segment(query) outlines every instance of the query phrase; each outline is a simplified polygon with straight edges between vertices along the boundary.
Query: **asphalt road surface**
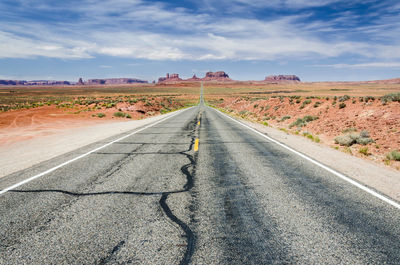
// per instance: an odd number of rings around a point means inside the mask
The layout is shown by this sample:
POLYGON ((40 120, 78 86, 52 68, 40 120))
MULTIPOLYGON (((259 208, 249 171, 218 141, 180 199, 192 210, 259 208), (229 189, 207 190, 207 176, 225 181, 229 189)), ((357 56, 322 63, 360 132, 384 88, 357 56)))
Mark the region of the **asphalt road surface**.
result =
MULTIPOLYGON (((0 195, 0 264, 400 264, 400 210, 390 205, 238 124, 215 110, 202 104, 180 112, 170 118, 58 168, 40 177, 0 195)), ((1 191, 13 185, 105 144, 123 135, 100 142, 0 179, 1 191)))

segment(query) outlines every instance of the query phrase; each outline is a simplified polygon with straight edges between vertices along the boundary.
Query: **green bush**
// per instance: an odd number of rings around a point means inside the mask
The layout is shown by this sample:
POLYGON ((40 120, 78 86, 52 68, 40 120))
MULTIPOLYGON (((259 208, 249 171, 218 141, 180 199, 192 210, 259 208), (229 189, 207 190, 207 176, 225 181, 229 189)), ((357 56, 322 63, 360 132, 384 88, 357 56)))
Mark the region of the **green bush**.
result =
POLYGON ((387 154, 387 159, 391 160, 400 161, 400 151, 396 150, 393 151, 387 154))
POLYGON ((311 99, 305 99, 307 100, 303 101, 302 106, 301 104, 300 109, 303 109, 304 107, 312 102, 311 99))
POLYGON ((133 117, 129 114, 125 114, 127 115, 124 117, 131 119, 133 117))
POLYGON ((121 112, 115 112, 113 115, 113 116, 118 117, 125 117, 125 113, 121 112))
POLYGON ((349 100, 350 98, 350 96, 346 95, 343 96, 338 99, 339 102, 343 102, 349 100))
POLYGON ((314 121, 315 120, 319 118, 320 117, 314 116, 309 116, 309 115, 302 118, 299 118, 294 122, 289 125, 289 128, 291 128, 295 126, 297 126, 299 128, 306 126, 308 122, 314 121))
POLYGON ((400 93, 392 93, 390 94, 385 95, 381 98, 381 102, 384 104, 388 103, 389 102, 400 102, 400 93))
POLYGON ((321 104, 322 103, 318 101, 314 103, 314 108, 316 108, 320 106, 321 104))
POLYGON ((97 117, 102 118, 106 116, 104 113, 97 113, 97 117))
POLYGON ((360 153, 367 156, 371 154, 368 152, 368 147, 362 147, 359 149, 359 153, 360 153))
POLYGON ((339 109, 342 109, 346 107, 346 104, 343 102, 339 104, 339 109))
POLYGON ((284 121, 291 118, 291 116, 286 116, 282 117, 280 121, 284 121))

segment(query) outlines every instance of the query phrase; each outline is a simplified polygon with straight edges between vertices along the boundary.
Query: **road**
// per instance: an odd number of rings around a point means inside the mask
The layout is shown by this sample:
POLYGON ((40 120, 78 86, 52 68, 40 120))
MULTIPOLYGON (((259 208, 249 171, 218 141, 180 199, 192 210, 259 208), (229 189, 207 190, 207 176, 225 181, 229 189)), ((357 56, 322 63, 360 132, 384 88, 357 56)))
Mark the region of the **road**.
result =
POLYGON ((0 264, 400 264, 400 210, 339 178, 335 175, 251 131, 212 108, 200 104, 177 114, 150 127, 85 147, 70 153, 0 179, 1 190, 53 168, 57 168, 0 195, 0 264), (78 156, 82 158, 57 166, 78 156))

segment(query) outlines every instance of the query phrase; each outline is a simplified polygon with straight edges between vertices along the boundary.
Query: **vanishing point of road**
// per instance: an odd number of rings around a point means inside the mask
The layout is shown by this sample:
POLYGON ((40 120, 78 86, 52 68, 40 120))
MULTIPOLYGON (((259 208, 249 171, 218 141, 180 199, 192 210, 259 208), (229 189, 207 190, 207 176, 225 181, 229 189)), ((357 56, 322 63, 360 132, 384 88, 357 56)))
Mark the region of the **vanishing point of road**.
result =
POLYGON ((400 210, 368 193, 241 125, 220 112, 204 105, 202 101, 199 105, 176 113, 161 121, 138 130, 93 144, 0 179, 0 264, 400 264, 400 210))

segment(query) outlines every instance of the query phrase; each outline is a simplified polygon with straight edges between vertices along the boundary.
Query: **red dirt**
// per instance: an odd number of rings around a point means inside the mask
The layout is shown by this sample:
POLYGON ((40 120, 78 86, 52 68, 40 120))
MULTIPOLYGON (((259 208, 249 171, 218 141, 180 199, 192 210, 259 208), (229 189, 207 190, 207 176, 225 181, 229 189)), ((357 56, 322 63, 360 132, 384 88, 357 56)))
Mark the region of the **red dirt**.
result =
MULTIPOLYGON (((345 101, 346 107, 339 109, 340 101, 334 106, 332 105, 333 99, 311 99, 312 103, 308 104, 301 110, 300 107, 305 98, 301 98, 301 103, 297 103, 295 98, 291 105, 288 98, 272 98, 264 100, 254 100, 242 98, 226 98, 217 106, 229 110, 233 110, 235 114, 254 121, 262 122, 266 121, 271 126, 277 128, 282 128, 293 134, 299 129, 295 126, 289 130, 289 125, 298 119, 307 115, 318 116, 317 120, 310 122, 299 130, 300 136, 304 132, 309 132, 314 136, 318 135, 322 143, 339 149, 346 152, 350 152, 356 156, 370 159, 382 163, 386 160, 386 154, 393 150, 400 150, 400 104, 397 102, 391 102, 384 105, 378 100, 366 102, 361 102, 357 99, 354 104, 352 99, 345 101), (349 128, 356 128, 358 132, 366 129, 375 143, 367 144, 369 157, 359 153, 359 149, 364 146, 356 144, 348 148, 340 146, 333 141, 335 137, 341 135, 343 130, 349 128), (313 107, 316 101, 322 102, 318 107, 313 107), (290 116, 290 119, 279 121, 285 116, 290 116)), ((390 161, 392 167, 400 169, 400 161, 390 161)))
MULTIPOLYGON (((164 102, 164 98, 155 98, 150 106, 141 101, 131 105, 125 102, 118 103, 115 107, 109 108, 105 108, 93 110, 95 105, 83 106, 75 106, 72 108, 60 108, 54 105, 50 106, 46 106, 28 109, 12 110, 0 113, 0 145, 10 144, 16 142, 31 139, 37 137, 55 134, 63 130, 73 128, 92 125, 102 123, 117 121, 128 121, 134 119, 139 119, 160 114, 162 107, 160 103, 164 102), (114 117, 113 114, 119 111, 129 114, 132 118, 122 118, 114 117), (96 116, 99 112, 106 115, 103 119, 96 116)), ((165 103, 172 109, 182 107, 180 103, 172 102, 172 104, 165 103)))

